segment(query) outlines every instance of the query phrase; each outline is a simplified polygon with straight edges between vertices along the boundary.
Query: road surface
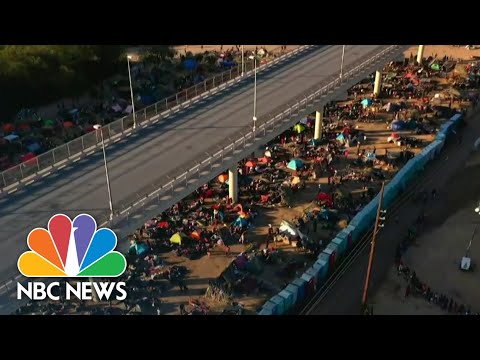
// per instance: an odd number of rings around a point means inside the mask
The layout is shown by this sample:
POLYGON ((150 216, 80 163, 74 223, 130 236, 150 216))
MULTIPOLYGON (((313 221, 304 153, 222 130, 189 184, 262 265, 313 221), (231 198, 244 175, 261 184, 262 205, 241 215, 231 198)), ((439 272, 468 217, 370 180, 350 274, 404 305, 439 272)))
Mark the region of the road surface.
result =
MULTIPOLYGON (((439 171, 435 169, 436 164, 426 169, 427 185, 429 190, 435 188, 439 194, 434 206, 428 207, 426 211, 427 221, 434 223, 443 207, 447 206, 442 199, 441 193, 449 190, 445 188, 449 180, 464 167, 473 147, 474 142, 480 134, 480 114, 477 113, 474 117, 467 119, 468 126, 463 130, 463 137, 462 146, 455 145, 455 140, 445 148, 437 160, 443 163, 439 171)), ((310 315, 359 315, 361 306, 362 296, 369 256, 370 246, 368 246, 347 271, 339 280, 325 298, 311 310, 310 315)), ((375 253, 374 264, 372 270, 370 290, 371 295, 379 288, 394 263, 395 248, 407 234, 409 228, 420 213, 420 207, 409 200, 398 212, 398 224, 394 224, 394 219, 389 219, 387 214, 387 221, 377 239, 375 253)))
MULTIPOLYGON (((201 157, 207 149, 229 137, 238 138, 238 132, 252 125, 253 101, 253 79, 249 78, 156 124, 141 130, 129 137, 107 148, 107 154, 114 208, 118 208, 137 193, 144 195, 153 190, 152 184, 166 183, 166 176, 183 164, 187 165, 201 157)), ((55 213, 64 213, 72 217, 85 212, 95 217, 100 224, 108 213, 108 199, 102 153, 100 151, 77 162, 0 200, 0 282, 17 275, 16 263, 19 256, 26 248, 26 238, 30 230, 36 227, 46 227, 48 219, 55 213)), ((339 73, 342 46, 316 46, 299 57, 289 60, 271 70, 260 73, 257 80, 257 118, 267 114, 323 80, 339 73)), ((345 67, 355 64, 358 59, 382 46, 378 45, 348 46, 345 57, 345 67)))

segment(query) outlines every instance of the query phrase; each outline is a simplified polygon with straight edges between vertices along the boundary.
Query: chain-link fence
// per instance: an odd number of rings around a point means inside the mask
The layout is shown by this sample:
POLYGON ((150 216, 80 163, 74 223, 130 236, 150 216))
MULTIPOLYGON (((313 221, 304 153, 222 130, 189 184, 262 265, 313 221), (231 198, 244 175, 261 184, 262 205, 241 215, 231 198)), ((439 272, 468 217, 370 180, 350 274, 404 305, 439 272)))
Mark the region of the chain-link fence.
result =
MULTIPOLYGON (((106 143, 121 137, 134 127, 145 126, 157 115, 161 115, 174 108, 181 107, 184 103, 240 76, 242 72, 241 64, 194 85, 154 104, 146 107, 132 114, 114 121, 102 127, 104 138, 106 143)), ((48 151, 30 160, 3 171, 0 178, 0 189, 11 186, 40 172, 47 172, 53 165, 58 166, 72 159, 95 150, 100 144, 99 133, 93 132, 84 135, 54 149, 48 151)), ((258 67, 258 71, 261 71, 274 63, 312 47, 308 45, 294 48, 278 57, 266 57, 258 67)), ((247 74, 254 69, 254 61, 245 57, 244 66, 244 73, 247 74)), ((270 54, 277 54, 279 49, 272 50, 270 54)))

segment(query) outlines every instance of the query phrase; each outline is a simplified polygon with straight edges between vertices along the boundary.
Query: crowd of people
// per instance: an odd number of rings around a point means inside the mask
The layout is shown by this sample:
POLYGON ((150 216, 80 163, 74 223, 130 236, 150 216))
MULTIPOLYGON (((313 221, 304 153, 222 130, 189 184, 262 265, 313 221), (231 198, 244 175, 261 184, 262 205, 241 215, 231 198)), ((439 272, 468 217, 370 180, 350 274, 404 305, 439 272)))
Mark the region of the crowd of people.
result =
MULTIPOLYGON (((358 121, 378 121, 390 115, 394 119, 417 120, 410 131, 426 126, 425 122, 436 124, 447 113, 445 109, 406 101, 406 97, 416 96, 420 99, 435 88, 420 87, 431 74, 418 75, 413 64, 392 63, 385 67, 387 71, 395 71, 395 76, 385 80, 383 97, 396 95, 387 91, 400 91, 401 101, 391 102, 387 109, 381 99, 368 97, 373 85, 370 80, 355 86, 349 91, 353 99, 325 105, 321 139, 313 139, 314 116, 309 116, 267 144, 261 155, 254 154, 238 163, 238 203, 233 203, 228 192, 229 175, 225 173, 205 184, 189 196, 154 218, 149 220, 129 238, 131 245, 127 260, 129 265, 122 278, 127 284, 128 300, 107 308, 120 308, 123 313, 130 313, 133 309, 145 313, 162 313, 161 298, 166 291, 178 287, 179 292, 189 295, 186 278, 189 270, 181 266, 171 266, 162 260, 162 254, 171 253, 177 257, 191 260, 219 255, 229 257, 233 260, 219 278, 209 284, 205 297, 230 304, 234 298, 255 292, 270 293, 274 290, 270 284, 259 277, 265 267, 274 264, 282 264, 276 275, 288 283, 304 265, 304 261, 277 261, 283 256, 276 243, 283 238, 314 259, 329 242, 315 235, 319 229, 329 230, 329 240, 341 229, 338 221, 343 220, 347 223, 375 196, 382 181, 393 176, 395 170, 414 155, 407 147, 400 149, 395 157, 386 150, 380 153, 364 131, 358 128, 358 121), (270 225, 262 241, 253 243, 251 230, 256 218, 264 208, 289 207, 296 193, 303 190, 308 182, 317 184, 319 190, 313 200, 315 208, 294 219, 291 226, 270 225), (241 243, 246 250, 233 257, 231 246, 241 243), (327 182, 319 182, 322 177, 327 182)), ((205 314, 210 311, 206 303, 193 299, 179 309, 181 314, 205 314)), ((410 273, 409 289, 417 289, 420 281, 410 273)), ((430 299, 443 298, 421 288, 430 299)), ((243 312, 236 303, 228 313, 243 312)), ((19 311, 29 311, 31 304, 19 311)), ((81 311, 83 306, 74 310, 81 311)))

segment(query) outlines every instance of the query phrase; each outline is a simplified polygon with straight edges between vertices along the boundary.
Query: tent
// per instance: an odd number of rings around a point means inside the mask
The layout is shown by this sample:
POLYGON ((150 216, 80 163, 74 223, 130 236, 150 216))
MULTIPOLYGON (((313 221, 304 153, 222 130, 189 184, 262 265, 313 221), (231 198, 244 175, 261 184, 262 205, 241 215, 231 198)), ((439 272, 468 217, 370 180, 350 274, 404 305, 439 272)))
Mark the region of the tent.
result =
POLYGON ((406 124, 405 121, 401 120, 396 120, 391 123, 391 127, 392 131, 400 131, 405 129, 406 128, 406 124))
POLYGON ((250 160, 246 162, 245 166, 247 167, 254 168, 256 165, 255 161, 250 160))
POLYGON ((374 161, 376 159, 376 155, 374 153, 370 152, 369 152, 367 153, 366 153, 365 157, 365 161, 374 161))
POLYGON ((294 176, 291 181, 291 184, 294 185, 299 184, 301 181, 299 177, 298 176, 294 176))
POLYGON ((294 131, 295 131, 300 134, 301 133, 304 131, 305 131, 305 126, 302 124, 296 124, 294 127, 294 131))
POLYGON ((190 235, 191 238, 195 240, 200 240, 201 237, 199 232, 197 231, 193 231, 190 235))
POLYGON ((183 235, 179 232, 178 232, 171 236, 170 241, 170 242, 174 244, 178 244, 181 245, 183 240, 183 235))
POLYGON ((436 71, 440 71, 441 68, 439 64, 437 63, 435 63, 431 65, 431 69, 436 71))
POLYGON ((279 230, 282 234, 286 234, 290 236, 291 237, 295 237, 299 236, 302 240, 307 238, 304 234, 300 232, 296 226, 289 222, 285 220, 283 220, 279 228, 279 230))
POLYGON ((361 104, 363 107, 364 108, 371 106, 372 106, 373 102, 371 99, 367 98, 361 101, 361 104))
POLYGON ((73 128, 75 126, 73 122, 69 121, 65 121, 63 124, 63 127, 66 129, 73 128))
POLYGON ((197 66, 196 60, 194 59, 188 59, 183 62, 183 66, 185 70, 193 71, 197 66))
POLYGON ((8 142, 13 143, 11 142, 17 141, 19 140, 19 136, 15 134, 12 134, 5 136, 3 139, 8 142))
POLYGON ((293 159, 288 163, 287 168, 294 170, 296 170, 300 169, 304 167, 304 163, 301 160, 297 159, 293 159))
POLYGON ((329 208, 333 208, 333 197, 328 194, 324 192, 320 192, 316 197, 316 200, 322 202, 324 202, 327 207, 329 208))
POLYGON ((15 131, 15 127, 14 125, 10 123, 5 123, 7 124, 4 124, 2 128, 4 133, 9 133, 15 131))
POLYGON ((50 119, 48 119, 43 121, 43 126, 46 127, 54 127, 55 125, 55 121, 50 119))
POLYGON ((343 133, 340 133, 336 138, 336 140, 342 143, 345 143, 346 141, 345 137, 343 133))
POLYGON ((265 154, 265 157, 271 158, 272 156, 272 154, 270 150, 266 150, 264 156, 265 154))
POLYGON ((33 143, 32 143, 26 147, 28 151, 34 153, 40 150, 41 149, 41 145, 39 143, 35 142, 33 143))
POLYGON ((228 174, 222 174, 220 175, 219 175, 218 179, 220 183, 225 183, 228 179, 228 177, 229 179, 228 174))
POLYGON ((150 249, 149 248, 146 244, 142 243, 135 243, 130 246, 129 253, 139 255, 137 256, 142 256, 147 253, 150 249))
POLYGON ((34 153, 30 152, 24 155, 20 158, 21 162, 25 162, 29 160, 33 159, 37 156, 34 153))
POLYGON ((234 227, 235 226, 237 226, 246 227, 248 225, 248 221, 247 219, 240 216, 233 222, 234 227))

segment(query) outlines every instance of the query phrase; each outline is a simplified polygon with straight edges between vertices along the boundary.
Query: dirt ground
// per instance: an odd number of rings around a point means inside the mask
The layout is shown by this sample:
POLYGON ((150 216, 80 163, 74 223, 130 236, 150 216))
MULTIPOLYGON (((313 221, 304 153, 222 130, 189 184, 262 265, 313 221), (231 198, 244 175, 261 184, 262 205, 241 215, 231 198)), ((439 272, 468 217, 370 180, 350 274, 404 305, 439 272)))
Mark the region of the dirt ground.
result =
MULTIPOLYGON (((222 46, 224 51, 233 47, 235 50, 236 45, 179 45, 174 48, 180 53, 191 52, 194 54, 206 51, 221 51, 222 46)), ((244 50, 247 51, 255 50, 255 48, 266 48, 268 52, 278 50, 279 52, 282 45, 244 45, 244 50)), ((287 45, 287 51, 289 51, 301 45, 287 45)))
MULTIPOLYGON (((411 269, 415 270, 420 280, 428 284, 432 290, 446 295, 459 303, 471 306, 474 313, 480 310, 480 273, 477 267, 471 272, 464 272, 459 270, 459 261, 464 256, 469 242, 473 237, 470 255, 474 264, 480 262, 480 245, 479 232, 474 233, 475 229, 480 222, 480 217, 473 211, 478 205, 480 190, 476 181, 471 180, 480 177, 480 164, 472 165, 470 160, 461 173, 449 182, 447 189, 439 193, 438 204, 427 211, 427 230, 418 238, 416 246, 408 250, 404 257, 404 261, 411 269)), ((422 298, 412 298, 404 299, 406 284, 405 280, 397 276, 396 269, 392 267, 389 277, 372 299, 376 314, 446 314, 436 306, 428 303, 422 298)), ((478 159, 478 152, 471 156, 478 159)))
MULTIPOLYGON (((480 48, 470 50, 466 49, 464 45, 459 46, 449 45, 425 45, 424 50, 424 56, 426 57, 433 56, 437 55, 437 58, 443 58, 445 55, 451 58, 456 59, 470 60, 474 56, 480 56, 480 48)), ((418 46, 413 46, 404 52, 404 56, 408 58, 412 53, 415 57, 418 50, 418 46)))

